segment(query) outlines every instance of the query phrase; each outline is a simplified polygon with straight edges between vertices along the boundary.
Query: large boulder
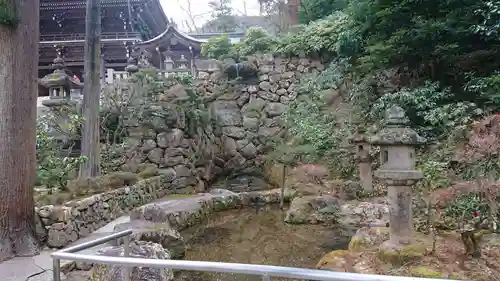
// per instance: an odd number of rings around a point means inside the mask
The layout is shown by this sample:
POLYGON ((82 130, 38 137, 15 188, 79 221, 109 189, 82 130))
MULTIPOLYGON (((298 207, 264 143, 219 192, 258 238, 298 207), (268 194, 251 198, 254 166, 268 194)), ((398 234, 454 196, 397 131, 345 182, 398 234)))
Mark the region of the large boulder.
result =
POLYGON ((358 251, 375 249, 381 244, 389 239, 390 229, 387 227, 361 227, 351 239, 348 247, 350 251, 358 251))
POLYGON ((147 204, 134 209, 130 213, 131 220, 142 220, 157 223, 163 223, 170 226, 172 229, 181 230, 192 225, 198 224, 200 222, 205 218, 207 211, 203 206, 202 202, 205 199, 199 199, 194 197, 192 198, 184 198, 170 201, 171 204, 147 204))
POLYGON ((239 107, 235 101, 215 101, 211 106, 211 113, 213 114, 216 124, 223 127, 228 126, 242 126, 242 116, 239 107))
POLYGON ((372 199, 373 201, 362 202, 354 201, 348 202, 342 205, 340 209, 340 216, 342 216, 342 224, 347 225, 358 226, 367 226, 382 227, 386 226, 389 222, 389 207, 387 203, 382 199, 372 199))
MULTIPOLYGON (((179 259, 184 257, 186 246, 183 238, 177 230, 171 228, 169 224, 165 223, 158 223, 140 220, 134 220, 129 222, 116 225, 114 228, 114 232, 118 232, 129 229, 133 230, 133 234, 130 235, 131 241, 143 241, 156 243, 161 245, 170 252, 172 259, 179 259)), ((118 246, 123 244, 123 238, 116 240, 118 246)))
POLYGON ((321 196, 304 196, 295 198, 291 203, 286 215, 285 222, 296 224, 303 224, 308 223, 312 224, 323 223, 336 223, 340 209, 340 202, 337 198, 326 195, 321 196))
MULTIPOLYGON (((140 241, 134 241, 130 243, 130 257, 138 258, 157 259, 170 259, 170 253, 159 244, 150 242, 140 241)), ((148 281, 152 280, 159 281, 169 281, 174 279, 173 272, 171 269, 166 269, 143 267, 135 267, 131 269, 131 276, 130 280, 139 281, 148 281)), ((124 266, 94 265, 93 269, 91 281, 125 281, 124 270, 124 266)), ((99 251, 99 255, 105 256, 120 257, 124 257, 124 250, 123 246, 110 246, 99 251)))
POLYGON ((334 271, 339 272, 347 272, 367 274, 377 274, 377 267, 375 266, 377 261, 372 253, 361 253, 351 252, 347 250, 336 250, 331 252, 330 252, 323 256, 316 266, 317 269, 334 271))

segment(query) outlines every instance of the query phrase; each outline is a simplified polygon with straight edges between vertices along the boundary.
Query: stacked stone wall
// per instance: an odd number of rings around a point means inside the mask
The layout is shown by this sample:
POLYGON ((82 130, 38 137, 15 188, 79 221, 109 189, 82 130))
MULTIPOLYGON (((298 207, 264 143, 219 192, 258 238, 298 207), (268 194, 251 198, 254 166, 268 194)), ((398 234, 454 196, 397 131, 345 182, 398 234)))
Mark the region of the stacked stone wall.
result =
MULTIPOLYGON (((288 105, 297 98, 297 89, 300 78, 309 73, 322 71, 324 67, 320 62, 304 58, 277 58, 269 55, 252 58, 257 68, 256 80, 252 81, 241 80, 235 83, 224 81, 225 74, 218 69, 201 71, 194 84, 197 94, 201 96, 205 102, 210 122, 197 129, 195 134, 189 137, 186 131, 185 113, 176 113, 176 119, 165 127, 163 121, 157 122, 155 126, 144 129, 140 126, 129 129, 130 138, 135 138, 136 149, 130 151, 127 157, 129 166, 133 166, 142 163, 152 163, 158 166, 162 172, 175 173, 177 177, 171 188, 180 192, 193 187, 200 191, 222 172, 230 170, 253 170, 262 166, 264 153, 272 138, 280 135, 283 127, 282 115, 286 110, 288 105)), ((181 85, 174 85, 168 89, 158 102, 164 106, 159 110, 165 110, 168 105, 166 101, 186 95, 181 85)))
POLYGON ((168 183, 175 179, 157 176, 152 178, 142 180, 131 186, 128 186, 111 191, 91 196, 86 198, 69 201, 63 205, 46 205, 35 209, 36 217, 37 235, 46 245, 52 248, 60 248, 66 246, 82 237, 86 237, 96 230, 104 226, 109 222, 137 207, 141 206, 163 197, 168 193, 168 183))

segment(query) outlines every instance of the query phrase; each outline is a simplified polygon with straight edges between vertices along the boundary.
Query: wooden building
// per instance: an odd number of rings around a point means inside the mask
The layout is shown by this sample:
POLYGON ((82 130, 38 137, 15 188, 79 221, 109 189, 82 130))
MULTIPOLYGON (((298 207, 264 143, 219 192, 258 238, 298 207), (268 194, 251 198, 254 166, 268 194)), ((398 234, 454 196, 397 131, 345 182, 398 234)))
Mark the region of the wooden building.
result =
MULTIPOLYGON (((127 55, 131 50, 134 43, 153 38, 166 30, 168 25, 168 20, 158 0, 101 0, 102 46, 102 60, 101 66, 104 80, 105 68, 112 68, 118 70, 123 70, 127 64, 127 55)), ((40 0, 40 38, 39 61, 39 72, 38 77, 43 77, 56 69, 53 64, 55 57, 64 58, 64 68, 71 76, 75 75, 83 81, 85 26, 86 0, 40 0)), ((49 93, 39 93, 43 96, 49 93)))
MULTIPOLYGON (((222 35, 221 33, 187 34, 180 31, 174 23, 170 23, 161 6, 159 0, 101 0, 101 20, 102 25, 101 48, 101 77, 103 85, 129 76, 125 69, 130 62, 142 67, 154 67, 167 74, 173 72, 190 72, 195 74, 197 66, 205 62, 200 56, 201 44, 206 42, 209 38, 222 35), (128 58, 134 58, 135 62, 128 58)), ((57 66, 60 71, 64 71, 70 77, 75 77, 84 83, 84 53, 86 0, 40 0, 40 27, 39 78, 46 77, 55 71, 57 66)), ((244 36, 243 32, 226 33, 234 43, 238 41, 244 36)), ((49 90, 42 86, 39 91, 39 97, 49 97, 49 90)))

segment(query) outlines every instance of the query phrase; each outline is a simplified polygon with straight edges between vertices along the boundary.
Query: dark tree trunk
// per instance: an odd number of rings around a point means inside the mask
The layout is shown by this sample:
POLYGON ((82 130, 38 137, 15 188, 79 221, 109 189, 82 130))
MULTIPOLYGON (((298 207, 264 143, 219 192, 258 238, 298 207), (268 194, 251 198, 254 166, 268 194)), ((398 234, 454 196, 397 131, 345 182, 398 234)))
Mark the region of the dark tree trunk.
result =
POLYGON ((36 130, 36 102, 38 91, 37 82, 39 34, 39 0, 6 0, 8 7, 12 7, 19 20, 18 24, 12 26, 0 25, 0 151, 0 162, 2 169, 0 176, 0 262, 15 256, 31 256, 39 253, 39 246, 35 233, 35 220, 33 191, 36 171, 36 154, 35 150, 36 130))
POLYGON ((83 178, 88 177, 100 176, 100 142, 99 109, 100 87, 100 65, 101 61, 100 56, 101 18, 100 12, 101 4, 101 0, 87 0, 86 15, 86 40, 84 50, 85 54, 84 57, 85 63, 84 67, 85 77, 84 95, 82 109, 84 120, 82 131, 81 155, 88 158, 80 167, 79 176, 83 178))

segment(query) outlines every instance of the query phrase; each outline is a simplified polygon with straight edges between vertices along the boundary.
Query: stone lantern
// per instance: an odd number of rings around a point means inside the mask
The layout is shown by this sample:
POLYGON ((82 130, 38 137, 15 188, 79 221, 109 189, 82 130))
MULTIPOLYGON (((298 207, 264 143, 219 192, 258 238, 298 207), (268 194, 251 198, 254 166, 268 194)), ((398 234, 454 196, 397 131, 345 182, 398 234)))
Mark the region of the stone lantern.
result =
POLYGON ((185 57, 184 55, 181 55, 180 59, 178 61, 180 70, 181 69, 187 69, 187 65, 188 61, 185 57))
POLYGON ((173 53, 169 48, 164 54, 165 57, 164 62, 164 67, 166 71, 172 70, 174 67, 174 61, 172 59, 173 53))
MULTIPOLYGON (((73 107, 77 105, 77 100, 72 98, 72 91, 77 91, 80 98, 83 87, 83 85, 80 81, 76 80, 65 71, 64 66, 64 61, 59 55, 54 61, 53 65, 56 69, 51 73, 38 80, 39 86, 49 89, 49 99, 42 101, 42 105, 57 113, 58 121, 61 125, 69 121, 65 110, 60 110, 65 106, 69 106, 73 107)), ((66 141, 67 139, 63 133, 51 132, 54 136, 56 138, 62 141, 66 141)))
POLYGON ((387 254, 395 254, 400 253, 406 247, 412 243, 414 234, 412 216, 412 186, 424 176, 420 171, 415 170, 415 146, 425 144, 425 139, 421 137, 413 130, 407 126, 408 120, 403 109, 397 106, 394 106, 387 110, 386 115, 387 125, 376 135, 371 138, 371 144, 380 146, 381 162, 381 166, 373 175, 388 187, 388 197, 390 212, 390 239, 381 245, 381 249, 387 254))
POLYGON ((72 90, 78 90, 80 94, 83 88, 83 84, 79 81, 75 80, 72 76, 68 75, 64 68, 64 60, 58 56, 54 61, 53 66, 56 68, 53 73, 48 74, 39 80, 39 85, 43 86, 49 90, 49 100, 43 101, 43 105, 48 107, 61 105, 75 102, 71 100, 71 94, 72 90))
POLYGON ((359 166, 359 175, 360 179, 364 192, 369 193, 373 191, 372 171, 371 167, 370 146, 370 140, 366 137, 364 128, 358 125, 356 131, 352 137, 351 136, 350 142, 356 146, 356 152, 355 159, 359 166))
POLYGON ((133 73, 135 73, 139 71, 139 69, 137 65, 136 60, 130 56, 127 61, 127 66, 125 68, 126 71, 132 74, 133 73))

